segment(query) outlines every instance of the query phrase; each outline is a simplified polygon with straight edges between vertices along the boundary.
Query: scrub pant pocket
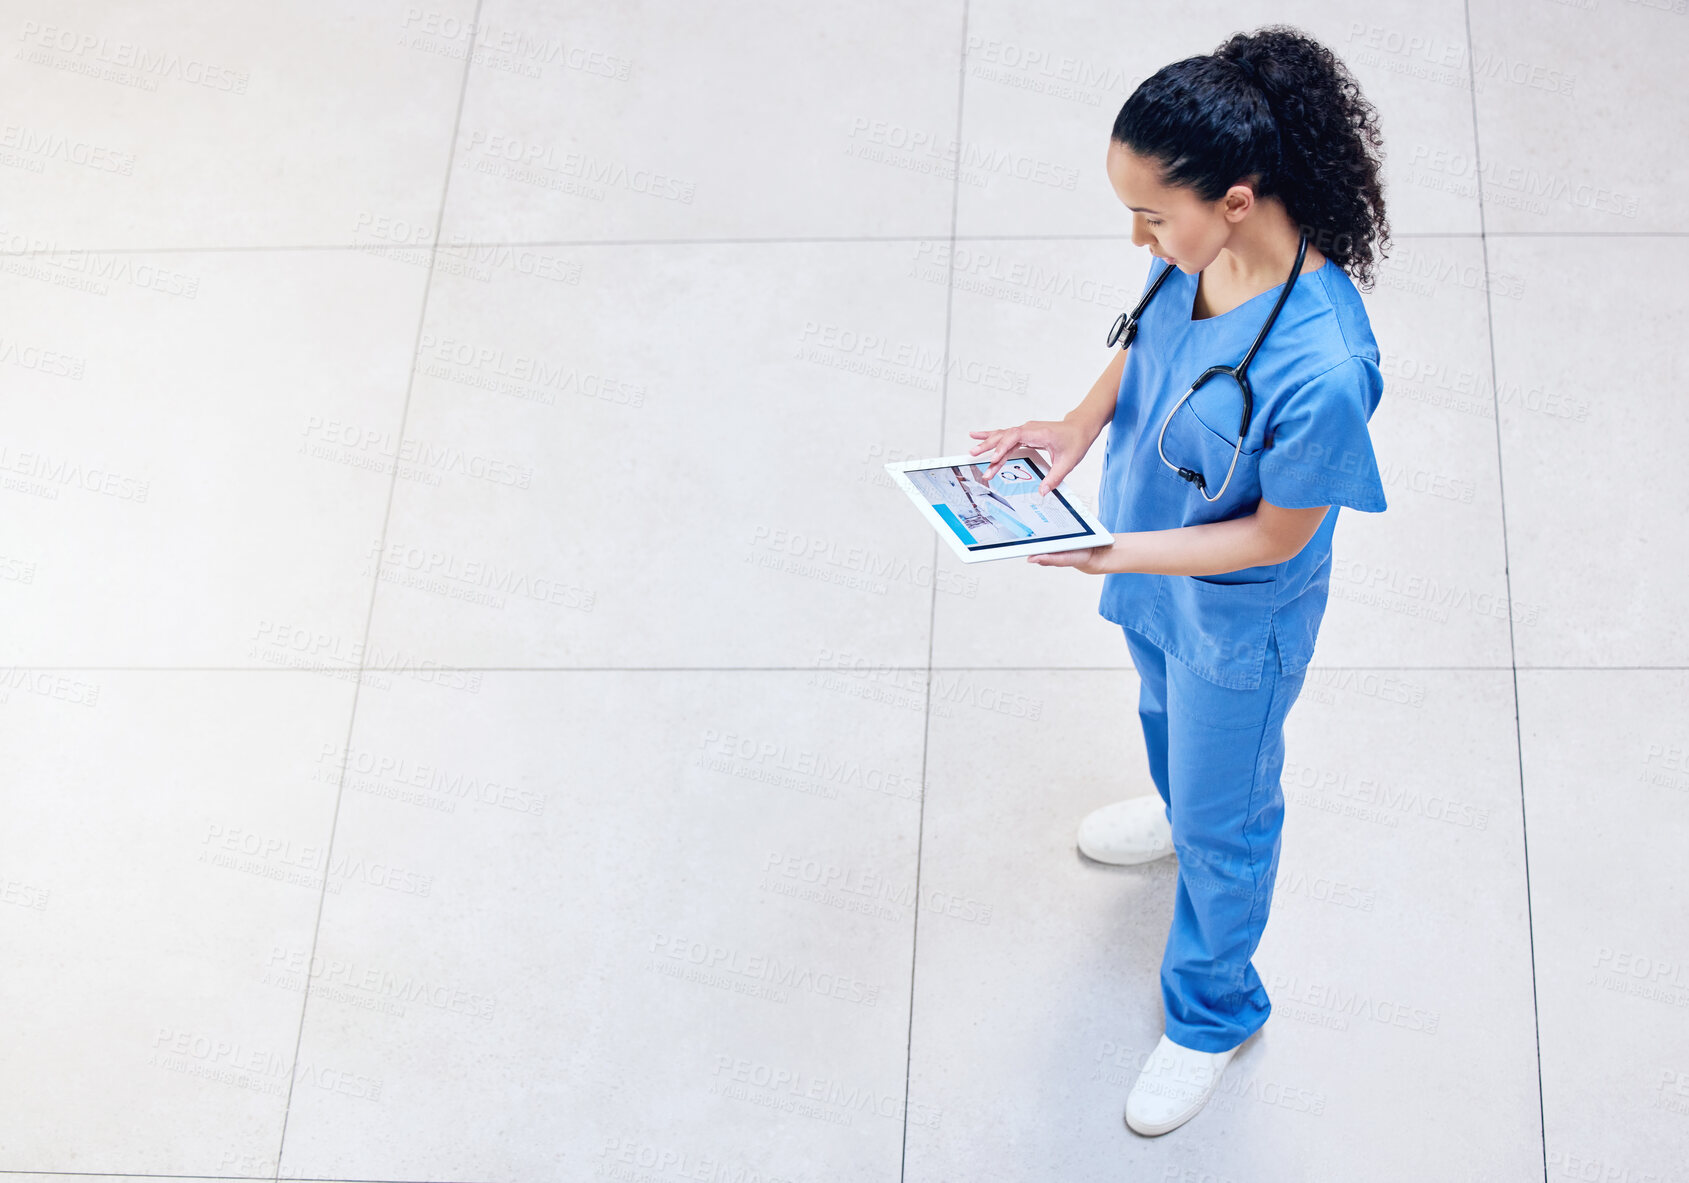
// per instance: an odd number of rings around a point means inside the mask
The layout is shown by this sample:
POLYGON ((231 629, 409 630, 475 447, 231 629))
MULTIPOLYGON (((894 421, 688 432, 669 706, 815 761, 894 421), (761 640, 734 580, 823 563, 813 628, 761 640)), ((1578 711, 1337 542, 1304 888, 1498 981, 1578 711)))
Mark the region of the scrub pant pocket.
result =
POLYGON ((1160 973, 1168 1038, 1186 1048, 1217 1053, 1237 1046, 1267 1021, 1272 1005, 1251 960, 1264 931, 1277 872, 1284 807, 1281 778, 1284 756, 1283 723, 1306 675, 1280 673, 1276 639, 1270 639, 1259 689, 1226 689, 1195 674, 1142 635, 1126 627, 1124 631, 1141 684, 1139 708, 1151 776, 1168 811, 1178 863, 1175 911, 1160 973))

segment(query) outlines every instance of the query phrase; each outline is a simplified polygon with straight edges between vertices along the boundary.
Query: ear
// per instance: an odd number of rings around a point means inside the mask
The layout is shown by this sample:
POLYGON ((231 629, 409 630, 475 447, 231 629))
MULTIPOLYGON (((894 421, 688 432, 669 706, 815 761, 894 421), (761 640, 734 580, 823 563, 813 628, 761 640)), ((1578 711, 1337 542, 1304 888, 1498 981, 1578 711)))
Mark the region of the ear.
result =
POLYGON ((1251 177, 1234 184, 1227 190, 1222 199, 1225 205, 1224 216, 1229 220, 1235 222, 1240 221, 1254 206, 1256 199, 1251 177))

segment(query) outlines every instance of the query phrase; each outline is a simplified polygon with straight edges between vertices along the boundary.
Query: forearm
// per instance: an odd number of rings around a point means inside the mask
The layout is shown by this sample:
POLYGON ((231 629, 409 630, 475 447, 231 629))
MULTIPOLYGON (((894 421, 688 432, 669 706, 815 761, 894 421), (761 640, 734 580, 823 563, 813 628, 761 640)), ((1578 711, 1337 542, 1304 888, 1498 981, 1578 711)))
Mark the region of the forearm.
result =
POLYGON ((1128 350, 1119 349, 1081 404, 1065 416, 1067 420, 1081 425, 1087 433, 1087 439, 1094 441, 1115 414, 1117 397, 1128 350))
POLYGON ((1209 576, 1285 561, 1297 551, 1286 552, 1286 543, 1265 531, 1256 513, 1223 521, 1155 531, 1117 533, 1102 562, 1105 572, 1209 576))

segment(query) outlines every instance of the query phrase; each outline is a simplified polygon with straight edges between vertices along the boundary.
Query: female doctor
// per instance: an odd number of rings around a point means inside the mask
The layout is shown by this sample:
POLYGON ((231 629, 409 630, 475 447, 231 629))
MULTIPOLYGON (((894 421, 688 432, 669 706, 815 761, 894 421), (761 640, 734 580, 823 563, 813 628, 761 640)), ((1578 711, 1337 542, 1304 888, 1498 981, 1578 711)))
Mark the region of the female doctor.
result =
POLYGON ((1271 26, 1160 69, 1136 88, 1116 117, 1106 155, 1108 181, 1133 218, 1132 240, 1155 256, 1139 304, 1108 333, 1120 348, 1084 401, 1061 420, 973 433, 973 454, 991 452, 988 480, 1018 446, 1043 448, 1050 461, 1040 494, 1060 483, 1109 425, 1097 515, 1115 538, 1110 546, 1032 556, 1029 562, 1103 576, 1099 613, 1121 627, 1141 684, 1139 711, 1155 794, 1110 804, 1083 818, 1077 838, 1086 856, 1115 865, 1141 863, 1178 852, 1175 911, 1160 973, 1166 1029, 1126 1101, 1126 1124, 1143 1135, 1163 1134, 1193 1117, 1208 1100, 1237 1047, 1267 1021, 1271 1003, 1252 961, 1267 919, 1281 849, 1283 722, 1301 687, 1327 600, 1333 534, 1340 506, 1376 513, 1387 508, 1367 427, 1382 390, 1378 348, 1351 275, 1368 289, 1389 241, 1379 177, 1377 117, 1345 67, 1328 49, 1287 26, 1271 26))

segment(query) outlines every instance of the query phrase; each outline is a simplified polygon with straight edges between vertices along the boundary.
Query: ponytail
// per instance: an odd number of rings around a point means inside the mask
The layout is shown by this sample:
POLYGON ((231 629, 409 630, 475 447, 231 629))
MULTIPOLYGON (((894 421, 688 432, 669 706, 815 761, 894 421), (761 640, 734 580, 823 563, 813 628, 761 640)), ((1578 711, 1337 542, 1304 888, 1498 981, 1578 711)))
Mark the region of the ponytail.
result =
POLYGON ((1277 196, 1313 245, 1368 290, 1373 286, 1375 263, 1386 255, 1390 241, 1380 178, 1381 137, 1376 114, 1345 65, 1327 48, 1289 26, 1273 25, 1227 39, 1213 54, 1188 58, 1161 68, 1137 87, 1117 115, 1111 138, 1160 164, 1164 185, 1191 188, 1203 202, 1217 202, 1231 185, 1253 177, 1256 197, 1277 196))

